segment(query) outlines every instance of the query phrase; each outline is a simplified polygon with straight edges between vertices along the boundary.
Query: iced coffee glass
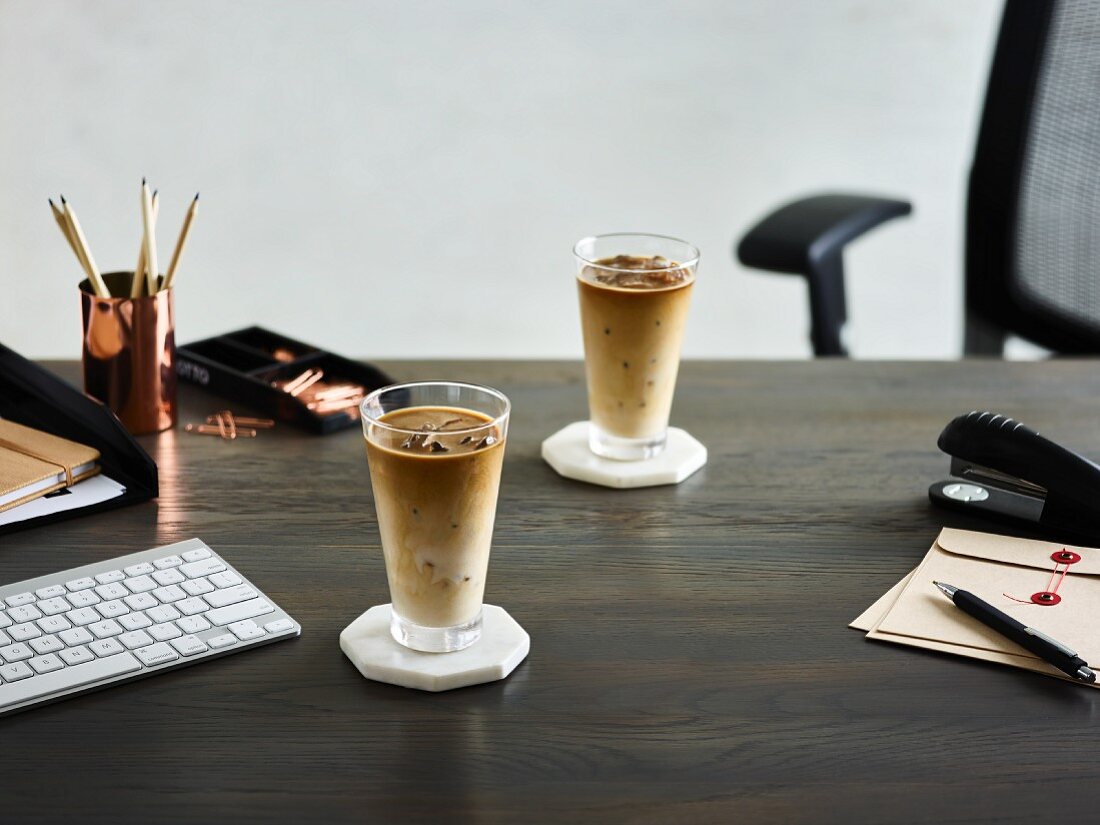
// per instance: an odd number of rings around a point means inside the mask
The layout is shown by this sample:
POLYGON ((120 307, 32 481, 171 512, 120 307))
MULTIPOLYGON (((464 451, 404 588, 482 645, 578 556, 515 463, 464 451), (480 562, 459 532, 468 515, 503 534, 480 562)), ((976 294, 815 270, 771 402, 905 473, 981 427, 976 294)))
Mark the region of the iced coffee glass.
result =
POLYGON ((589 237, 578 242, 574 249, 584 344, 590 420, 589 447, 596 455, 617 460, 643 460, 657 455, 664 449, 679 363, 683 333, 699 256, 698 250, 684 241, 657 235, 623 233, 589 237))
POLYGON ((432 652, 458 651, 475 643, 481 636, 483 600, 510 409, 509 399, 495 389, 465 383, 432 381, 394 385, 370 393, 361 404, 362 422, 392 606, 391 634, 399 643, 416 650, 432 652))

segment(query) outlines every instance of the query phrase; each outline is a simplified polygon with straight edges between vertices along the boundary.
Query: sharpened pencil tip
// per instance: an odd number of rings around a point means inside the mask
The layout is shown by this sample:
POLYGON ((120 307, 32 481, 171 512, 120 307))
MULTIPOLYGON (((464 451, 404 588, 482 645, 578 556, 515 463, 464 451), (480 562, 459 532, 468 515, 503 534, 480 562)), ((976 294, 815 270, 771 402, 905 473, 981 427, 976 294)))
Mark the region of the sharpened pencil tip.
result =
POLYGON ((142 183, 143 188, 146 184, 146 179, 143 175, 142 182, 142 183))
POLYGON ((60 200, 63 205, 67 203, 65 196, 62 193, 60 196, 60 200))
POLYGON ((198 201, 199 199, 199 193, 197 192, 194 198, 194 201, 198 201))

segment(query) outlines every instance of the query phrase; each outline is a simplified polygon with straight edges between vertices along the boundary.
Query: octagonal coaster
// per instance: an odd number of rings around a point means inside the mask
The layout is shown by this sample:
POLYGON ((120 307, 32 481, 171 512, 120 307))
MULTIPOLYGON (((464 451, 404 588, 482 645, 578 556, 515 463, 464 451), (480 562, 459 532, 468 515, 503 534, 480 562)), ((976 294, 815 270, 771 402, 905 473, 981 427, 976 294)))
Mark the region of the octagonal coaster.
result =
POLYGON ((474 644, 462 650, 444 653, 429 653, 412 650, 398 643, 390 634, 391 604, 373 606, 347 626, 340 634, 340 647, 363 676, 373 680, 426 691, 437 692, 504 679, 522 662, 529 652, 530 638, 526 631, 501 607, 483 604, 483 636, 474 644))
POLYGON ((668 439, 665 449, 654 458, 636 461, 618 461, 597 456, 589 450, 588 437, 589 422, 584 421, 571 424, 542 442, 542 457, 559 475, 586 482, 616 488, 632 488, 680 483, 707 464, 707 448, 684 430, 673 427, 668 429, 668 439))

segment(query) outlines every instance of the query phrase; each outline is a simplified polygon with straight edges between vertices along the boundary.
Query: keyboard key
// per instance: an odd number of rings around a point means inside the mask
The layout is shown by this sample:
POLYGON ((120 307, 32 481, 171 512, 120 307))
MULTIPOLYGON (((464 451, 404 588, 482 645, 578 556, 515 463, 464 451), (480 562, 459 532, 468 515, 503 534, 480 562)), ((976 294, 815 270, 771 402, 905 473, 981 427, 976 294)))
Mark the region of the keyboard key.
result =
POLYGON ((56 656, 50 654, 31 659, 28 663, 38 674, 43 674, 52 672, 64 668, 64 663, 56 656))
POLYGON ((68 612, 66 616, 74 625, 83 626, 100 621, 101 618, 95 610, 89 607, 84 607, 68 612))
POLYGON ((180 585, 183 590, 191 596, 197 596, 212 592, 215 588, 211 585, 207 579, 203 578, 191 580, 185 582, 180 585))
POLYGON ((47 654, 55 652, 64 648, 65 646, 57 636, 49 635, 30 640, 29 645, 37 654, 47 654))
POLYGON ((153 622, 158 623, 168 622, 180 618, 182 614, 171 605, 164 605, 153 608, 147 609, 146 614, 153 622))
POLYGON ((0 647, 7 645, 11 643, 11 639, 7 635, 7 634, 0 630, 0 647))
POLYGON ((69 602, 75 608, 82 608, 91 606, 100 602, 100 597, 91 589, 70 594, 66 597, 69 602))
POLYGON ((135 671, 140 670, 140 663, 129 653, 122 654, 66 668, 35 678, 0 685, 0 707, 9 706, 89 684, 96 683, 135 671))
POLYGON ((294 628, 294 623, 288 619, 281 619, 265 624, 264 626, 265 630, 270 633, 278 633, 294 628))
POLYGON ((228 587, 240 584, 242 580, 231 571, 227 570, 225 571, 211 575, 207 578, 215 587, 220 588, 228 587))
POLYGON ((59 597, 54 597, 38 602, 36 606, 44 615, 51 616, 64 613, 71 609, 70 603, 65 598, 59 597))
POLYGON ((69 665, 75 665, 94 660, 95 656, 84 645, 63 650, 57 655, 69 665))
POLYGON ((187 578, 192 579, 206 576, 222 572, 226 570, 226 565, 217 559, 210 558, 205 560, 185 564, 179 569, 187 578))
POLYGON ((160 642, 145 648, 138 649, 133 653, 147 666, 153 666, 177 660, 179 656, 168 644, 160 642))
POLYGON ((198 549, 187 551, 181 554, 182 557, 185 562, 195 562, 204 559, 210 558, 212 554, 210 550, 206 548, 198 548, 198 549))
POLYGON ((237 642, 237 638, 231 634, 225 634, 207 639, 208 646, 212 649, 218 649, 230 646, 237 642))
POLYGON ((158 570, 162 570, 179 566, 183 564, 183 560, 177 555, 171 555, 155 560, 153 563, 158 570))
POLYGON ((127 630, 132 631, 148 627, 153 623, 144 613, 139 611, 118 617, 119 624, 127 630))
POLYGON ((170 643, 173 648, 183 656, 188 656, 200 653, 205 652, 209 649, 206 644, 193 635, 185 635, 180 638, 172 640, 170 643))
POLYGON ((122 634, 123 630, 114 620, 108 619, 103 621, 92 624, 88 626, 90 631, 99 639, 104 639, 122 634))
POLYGON ((10 637, 19 642, 25 641, 43 635, 36 625, 28 623, 14 625, 6 631, 10 637))
POLYGON ((158 587, 157 583, 148 575, 144 575, 133 578, 127 579, 123 582, 127 588, 134 593, 142 593, 154 590, 158 587))
POLYGON ((148 630, 149 635, 158 641, 166 641, 181 636, 182 632, 176 625, 170 622, 164 623, 151 626, 148 630))
POLYGON ((242 641, 246 641, 266 635, 266 631, 251 620, 237 622, 229 625, 228 628, 235 636, 242 641))
POLYGON ((116 582, 114 583, 98 586, 94 589, 102 599, 107 600, 120 599, 130 594, 130 591, 121 583, 116 582))
POLYGON ((124 572, 127 576, 134 577, 151 574, 155 569, 151 563, 144 562, 130 566, 124 568, 124 572))
POLYGON ((132 610, 142 610, 156 606, 160 603, 150 593, 141 593, 125 597, 123 600, 132 610))
POLYGON ((95 587, 96 583, 91 577, 83 577, 72 580, 65 583, 66 588, 71 592, 76 592, 93 588, 95 587))
POLYGON ((36 625, 45 633, 56 633, 61 631, 70 629, 73 625, 68 619, 63 616, 48 616, 36 621, 36 625))
POLYGON ((171 603, 186 598, 185 592, 176 585, 170 585, 165 587, 161 587, 153 591, 152 594, 163 603, 171 603))
POLYGON ((100 658, 114 655, 123 651, 123 647, 117 639, 112 637, 97 640, 89 644, 88 648, 100 658))
POLYGON ((121 599, 116 599, 111 601, 103 602, 94 607, 104 618, 114 618, 130 612, 129 608, 125 605, 121 599))
POLYGON ((0 611, 0 629, 10 626, 13 622, 7 615, 5 611, 0 611))
POLYGON ((21 662, 0 666, 0 675, 6 682, 12 682, 32 676, 34 672, 25 663, 21 662))
POLYGON ((26 605, 12 608, 8 612, 9 617, 15 622, 26 622, 41 618, 43 614, 33 605, 26 605))
POLYGON ((114 570, 99 574, 94 577, 99 584, 108 584, 122 581, 125 577, 125 574, 120 570, 114 570))
POLYGON ((256 598, 251 600, 239 603, 222 608, 214 609, 205 614, 205 618, 215 626, 223 626, 246 619, 250 619, 274 611, 272 605, 262 598, 256 598))
POLYGON ((212 625, 201 616, 193 615, 176 620, 175 624, 185 633, 198 633, 210 629, 212 625))
POLYGON ((139 630, 123 634, 117 638, 127 649, 132 650, 150 645, 154 643, 154 639, 149 636, 144 630, 139 630))
POLYGON ((152 578, 161 585, 168 585, 177 584, 186 580, 185 576, 177 569, 159 570, 152 575, 152 578))
POLYGON ((34 594, 28 592, 5 598, 6 604, 10 607, 17 607, 32 604, 36 601, 34 594))
POLYGON ((86 628, 78 627, 62 631, 56 635, 68 646, 72 647, 86 644, 94 640, 93 636, 86 628))
POLYGON ((38 589, 35 592, 38 599, 49 599, 65 595, 66 591, 65 587, 61 585, 53 585, 48 587, 38 589))
POLYGON ((202 598, 198 597, 192 597, 176 602, 173 606, 186 616, 190 616, 196 614, 206 612, 209 608, 202 598))
POLYGON ((31 658, 34 655, 32 650, 27 645, 20 643, 16 643, 0 648, 0 656, 5 662, 10 663, 20 661, 31 658))
POLYGON ((223 607, 257 597, 256 591, 246 584, 239 585, 217 590, 209 594, 204 597, 205 601, 209 603, 210 607, 217 608, 223 607))

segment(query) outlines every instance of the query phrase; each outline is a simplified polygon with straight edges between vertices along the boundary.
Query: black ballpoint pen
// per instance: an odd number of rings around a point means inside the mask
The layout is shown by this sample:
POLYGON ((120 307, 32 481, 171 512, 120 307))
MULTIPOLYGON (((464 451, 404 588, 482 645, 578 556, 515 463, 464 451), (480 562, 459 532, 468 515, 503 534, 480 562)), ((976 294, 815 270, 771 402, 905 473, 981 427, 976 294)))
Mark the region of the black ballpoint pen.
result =
POLYGON ((961 610, 1073 678, 1092 683, 1096 681, 1096 673, 1073 651, 1039 631, 1027 626, 971 593, 945 583, 934 581, 935 586, 951 599, 956 606, 961 610))

